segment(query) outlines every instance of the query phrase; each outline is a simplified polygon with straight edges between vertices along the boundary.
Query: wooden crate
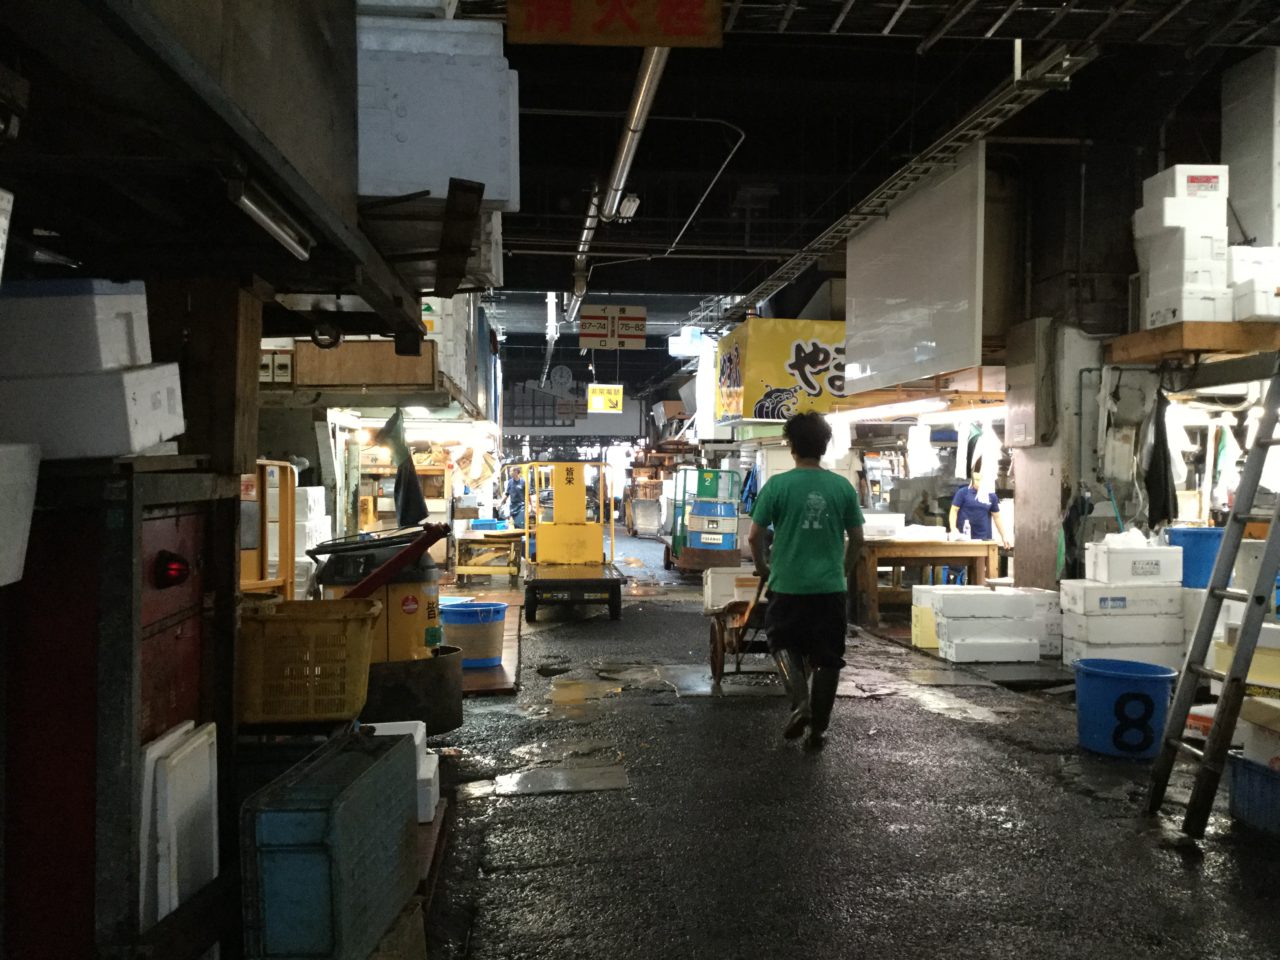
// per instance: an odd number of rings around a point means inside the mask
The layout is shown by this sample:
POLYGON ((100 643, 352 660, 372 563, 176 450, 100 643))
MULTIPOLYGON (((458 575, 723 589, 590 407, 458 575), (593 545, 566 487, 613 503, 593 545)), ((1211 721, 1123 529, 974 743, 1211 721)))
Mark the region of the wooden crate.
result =
POLYGON ((306 341, 298 341, 294 361, 294 383, 299 386, 323 386, 328 387, 378 385, 383 386, 407 386, 430 390, 438 389, 438 378, 435 341, 423 341, 421 357, 395 355, 393 341, 375 340, 371 341, 347 341, 332 349, 321 349, 306 341))

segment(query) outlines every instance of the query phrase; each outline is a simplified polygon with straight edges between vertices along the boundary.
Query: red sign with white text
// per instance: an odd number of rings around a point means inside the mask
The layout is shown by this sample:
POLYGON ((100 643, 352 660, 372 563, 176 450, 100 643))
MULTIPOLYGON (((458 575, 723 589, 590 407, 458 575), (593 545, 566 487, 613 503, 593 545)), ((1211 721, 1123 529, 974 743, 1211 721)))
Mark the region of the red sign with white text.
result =
POLYGON ((507 39, 513 43, 586 45, 688 47, 718 47, 722 45, 722 0, 507 0, 507 39))

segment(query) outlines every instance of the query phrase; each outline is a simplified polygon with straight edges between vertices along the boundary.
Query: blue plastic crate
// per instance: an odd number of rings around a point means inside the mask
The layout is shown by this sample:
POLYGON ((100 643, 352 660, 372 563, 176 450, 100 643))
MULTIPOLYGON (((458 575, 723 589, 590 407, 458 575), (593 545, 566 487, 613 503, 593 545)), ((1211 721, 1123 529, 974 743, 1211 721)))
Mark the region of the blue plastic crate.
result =
POLYGON ((366 960, 418 885, 416 758, 412 737, 379 737, 356 734, 341 736, 246 801, 241 811, 244 930, 247 957, 269 960, 366 960))
POLYGON ((1231 817, 1255 829, 1280 836, 1280 772, 1245 759, 1238 753, 1232 753, 1229 758, 1230 780, 1230 795, 1229 808, 1231 817))

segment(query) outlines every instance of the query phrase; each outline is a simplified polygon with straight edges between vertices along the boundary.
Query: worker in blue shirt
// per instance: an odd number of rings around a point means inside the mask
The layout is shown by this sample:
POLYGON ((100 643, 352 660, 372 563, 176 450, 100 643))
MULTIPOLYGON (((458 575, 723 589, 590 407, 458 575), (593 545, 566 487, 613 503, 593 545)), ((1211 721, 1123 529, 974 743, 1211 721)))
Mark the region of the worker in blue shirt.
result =
POLYGON ((970 484, 955 491, 950 512, 950 528, 953 533, 963 533, 967 524, 970 538, 975 540, 991 541, 993 521, 1001 544, 1007 549, 1009 544, 999 511, 999 501, 994 492, 985 494, 979 493, 982 465, 979 459, 973 465, 970 484))

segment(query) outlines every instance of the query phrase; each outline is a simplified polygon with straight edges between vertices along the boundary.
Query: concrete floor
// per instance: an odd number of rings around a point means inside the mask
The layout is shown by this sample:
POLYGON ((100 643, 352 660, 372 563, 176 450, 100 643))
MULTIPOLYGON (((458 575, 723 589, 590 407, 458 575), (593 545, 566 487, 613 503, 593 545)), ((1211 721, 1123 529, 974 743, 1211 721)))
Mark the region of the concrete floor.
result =
MULTIPOLYGON (((1139 816, 1146 769, 1082 756, 1074 746, 1074 709, 1045 695, 1021 694, 937 674, 937 662, 875 639, 858 639, 850 649, 850 677, 824 751, 807 752, 779 736, 786 709, 766 676, 734 680, 735 697, 679 697, 655 670, 660 664, 705 664, 707 625, 693 588, 670 587, 664 596, 628 604, 621 622, 611 623, 598 607, 564 615, 526 635, 519 697, 467 702, 467 725, 441 742, 460 749, 446 776, 462 788, 442 882, 433 906, 432 958, 872 957, 877 958, 1257 958, 1277 956, 1280 942, 1280 845, 1213 818, 1208 841, 1194 845, 1177 831, 1177 806, 1156 823, 1139 816), (606 787, 593 792, 544 793, 575 786, 606 787)), ((619 556, 647 550, 623 541, 619 556)), ((1179 776, 1174 795, 1185 798, 1186 779, 1179 776)))

